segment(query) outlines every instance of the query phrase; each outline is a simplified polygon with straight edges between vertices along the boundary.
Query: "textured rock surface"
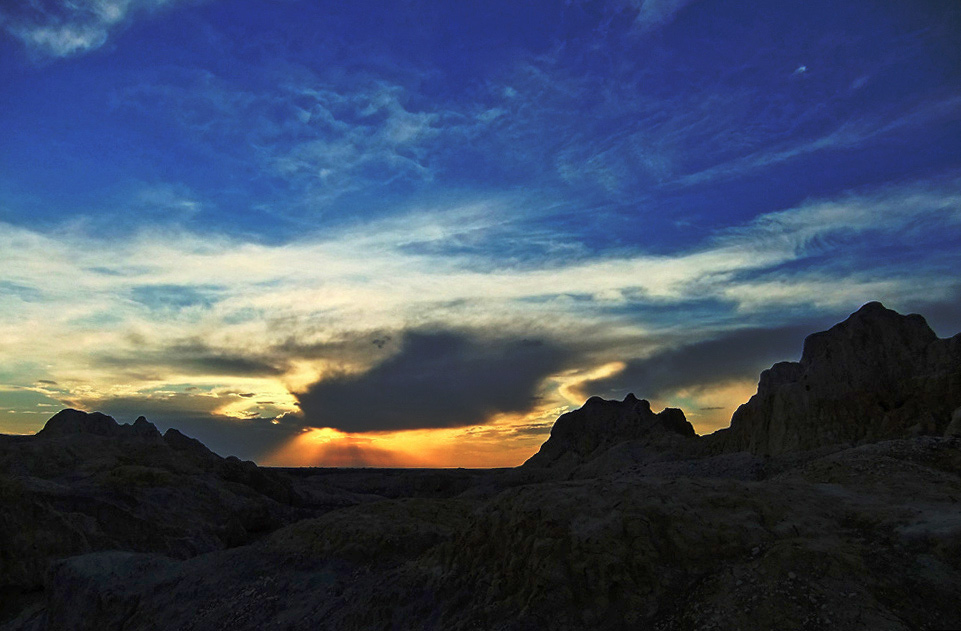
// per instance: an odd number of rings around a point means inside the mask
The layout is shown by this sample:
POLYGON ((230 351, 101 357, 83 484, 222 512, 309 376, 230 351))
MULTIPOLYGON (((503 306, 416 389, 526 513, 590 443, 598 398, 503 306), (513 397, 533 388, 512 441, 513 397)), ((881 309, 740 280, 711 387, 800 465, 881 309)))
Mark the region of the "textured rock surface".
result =
POLYGON ((470 611, 492 611, 491 623, 519 617, 505 628, 801 629, 806 628, 954 628, 961 612, 949 595, 959 584, 961 565, 954 551, 961 542, 961 517, 956 502, 961 464, 957 443, 922 438, 926 442, 894 442, 848 450, 810 461, 760 483, 708 478, 657 478, 623 474, 573 482, 527 486, 504 492, 478 513, 469 531, 448 545, 452 582, 469 576, 470 611), (902 482, 892 486, 887 483, 893 476, 902 482))
POLYGON ((242 544, 297 517, 296 497, 289 480, 233 458, 222 459, 200 443, 169 430, 167 441, 143 416, 131 425, 119 425, 109 416, 66 409, 54 416, 36 436, 0 436, 0 590, 27 592, 41 588, 48 565, 55 559, 96 550, 115 549, 159 553, 180 558, 242 544))
POLYGON ((483 501, 460 498, 384 500, 340 509, 287 526, 253 544, 178 561, 153 555, 104 552, 67 559, 55 564, 49 576, 47 606, 25 613, 7 629, 48 629, 66 622, 74 629, 446 629, 554 630, 635 628, 686 631, 705 629, 871 630, 952 629, 961 626, 961 516, 956 501, 961 495, 961 440, 917 438, 846 449, 790 464, 775 476, 759 482, 682 476, 640 476, 628 472, 572 481, 548 481, 508 488, 483 501))
POLYGON ((867 304, 841 324, 807 337, 800 362, 782 362, 761 373, 757 394, 735 412, 730 428, 713 434, 708 441, 719 451, 747 450, 759 454, 777 454, 839 443, 853 444, 864 440, 873 441, 913 435, 943 435, 954 411, 961 403, 961 335, 939 340, 920 315, 903 316, 876 302, 867 304))
MULTIPOLYGON (((128 425, 119 425, 113 418, 98 412, 88 413, 73 409, 65 409, 54 415, 36 435, 48 438, 61 436, 82 435, 111 436, 115 437, 135 435, 133 427, 128 425)), ((159 438, 159 433, 154 426, 154 430, 159 438)), ((138 423, 144 418, 140 416, 138 423)))
POLYGON ((579 409, 562 415, 554 424, 550 437, 541 447, 523 466, 528 467, 547 467, 568 470, 597 458, 611 448, 629 442, 636 451, 649 452, 653 456, 686 448, 688 443, 696 438, 694 429, 680 409, 668 408, 657 414, 653 412, 648 401, 638 399, 630 393, 623 401, 612 401, 593 396, 579 409))
POLYGON ((961 437, 961 406, 952 413, 951 421, 945 431, 945 437, 961 437))

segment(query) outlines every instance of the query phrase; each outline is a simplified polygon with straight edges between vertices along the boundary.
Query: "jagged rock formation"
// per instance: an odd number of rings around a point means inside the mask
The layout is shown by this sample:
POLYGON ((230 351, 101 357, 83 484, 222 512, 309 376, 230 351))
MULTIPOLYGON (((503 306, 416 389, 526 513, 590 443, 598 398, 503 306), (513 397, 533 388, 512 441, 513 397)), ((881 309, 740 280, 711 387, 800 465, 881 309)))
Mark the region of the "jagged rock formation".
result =
POLYGON ((548 467, 567 470, 599 457, 606 451, 618 445, 629 442, 639 449, 657 453, 669 452, 681 448, 684 442, 696 437, 693 426, 688 422, 680 409, 668 408, 655 415, 648 400, 638 400, 632 392, 622 401, 605 400, 599 397, 592 397, 579 409, 562 415, 553 425, 550 437, 537 453, 524 463, 523 467, 548 467))
POLYGON ((961 486, 961 450, 957 442, 925 438, 870 445, 812 458, 762 482, 679 476, 639 476, 628 470, 587 479, 525 486, 504 491, 475 514, 470 526, 438 551, 448 558, 444 580, 465 598, 447 628, 471 628, 471 614, 478 627, 514 629, 617 629, 630 628, 693 631, 703 629, 870 629, 959 628, 961 606, 951 594, 961 585, 961 518, 953 498, 961 486))
POLYGON ((98 412, 89 413, 73 409, 64 409, 53 416, 36 435, 46 438, 85 434, 109 437, 137 437, 145 439, 160 439, 161 435, 155 426, 142 416, 138 417, 133 424, 119 424, 111 417, 98 412))
POLYGON ((133 425, 120 425, 107 415, 65 409, 53 417, 36 436, 0 436, 0 592, 28 592, 41 588, 49 564, 56 559, 97 550, 114 549, 160 553, 179 559, 227 547, 243 544, 290 521, 297 516, 297 498, 289 480, 258 468, 254 463, 218 456, 198 442, 170 429, 164 436, 142 416, 133 425))
POLYGON ((866 304, 842 323, 806 339, 800 362, 780 362, 761 374, 757 393, 734 413, 730 427, 709 437, 715 451, 749 451, 759 454, 779 454, 841 443, 850 444, 916 435, 944 435, 953 411, 961 404, 961 333, 949 339, 938 339, 920 314, 903 316, 874 301, 866 304))

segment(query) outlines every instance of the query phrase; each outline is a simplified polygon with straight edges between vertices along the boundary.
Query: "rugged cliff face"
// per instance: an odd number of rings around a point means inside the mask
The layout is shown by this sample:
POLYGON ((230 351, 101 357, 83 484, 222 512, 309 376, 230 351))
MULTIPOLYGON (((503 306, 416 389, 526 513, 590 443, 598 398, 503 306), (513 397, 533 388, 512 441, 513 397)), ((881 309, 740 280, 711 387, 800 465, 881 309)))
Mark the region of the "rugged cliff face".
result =
MULTIPOLYGON (((824 447, 924 435, 961 434, 961 413, 961 335, 939 340, 921 315, 902 315, 873 301, 830 329, 807 337, 800 362, 780 362, 761 374, 757 393, 733 415, 731 427, 706 437, 697 437, 681 410, 669 408, 655 415, 648 402, 630 395, 621 402, 592 397, 581 408, 560 416, 539 452, 526 462, 524 468, 593 474, 600 470, 689 457, 698 453, 713 455, 749 452, 757 456, 781 455, 824 447)), ((722 466, 753 467, 747 460, 736 463, 715 461, 709 465, 716 471, 722 466)))
POLYGON ((780 362, 761 374, 757 393, 734 413, 730 428, 708 437, 713 451, 750 451, 757 454, 775 455, 839 443, 850 444, 916 435, 944 435, 953 413, 961 404, 961 335, 939 340, 921 315, 901 315, 876 302, 868 303, 842 323, 806 338, 800 362, 780 362))

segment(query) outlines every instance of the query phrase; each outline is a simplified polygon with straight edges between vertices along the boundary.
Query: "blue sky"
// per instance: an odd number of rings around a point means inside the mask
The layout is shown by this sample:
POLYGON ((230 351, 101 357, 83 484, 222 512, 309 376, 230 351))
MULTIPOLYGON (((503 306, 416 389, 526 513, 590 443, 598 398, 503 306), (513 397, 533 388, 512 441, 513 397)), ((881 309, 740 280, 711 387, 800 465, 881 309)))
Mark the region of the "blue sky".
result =
POLYGON ((752 394, 758 371, 776 360, 797 358, 804 335, 834 323, 869 300, 925 315, 942 337, 961 330, 961 7, 955 2, 737 2, 666 0, 591 2, 354 2, 167 0, 32 0, 0 7, 0 398, 0 431, 33 432, 62 405, 102 410, 128 421, 140 414, 200 437, 216 450, 266 462, 473 466, 520 463, 545 438, 554 417, 590 395, 647 397, 659 405, 680 405, 702 433, 726 425, 735 406, 752 394))

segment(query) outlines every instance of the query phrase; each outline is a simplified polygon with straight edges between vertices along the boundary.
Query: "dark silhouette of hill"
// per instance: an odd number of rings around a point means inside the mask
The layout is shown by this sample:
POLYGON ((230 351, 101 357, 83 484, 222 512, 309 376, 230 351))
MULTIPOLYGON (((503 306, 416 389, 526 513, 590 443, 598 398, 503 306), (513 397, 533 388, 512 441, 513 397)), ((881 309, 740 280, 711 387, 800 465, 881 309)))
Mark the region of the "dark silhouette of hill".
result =
POLYGON ((558 418, 552 429, 550 438, 541 446, 540 450, 525 463, 525 467, 549 467, 569 469, 599 456, 613 447, 629 441, 636 447, 658 453, 671 452, 681 448, 685 440, 696 436, 693 426, 688 422, 680 409, 668 408, 655 415, 648 400, 638 400, 632 392, 622 401, 610 401, 595 397, 589 398, 582 408, 565 414, 558 418))
POLYGON ((809 449, 828 444, 851 443, 917 435, 943 435, 950 423, 952 412, 961 405, 961 333, 949 339, 938 339, 922 316, 915 314, 904 316, 873 301, 830 329, 807 337, 800 362, 780 362, 761 374, 757 394, 735 412, 729 429, 716 433, 717 448, 724 451, 746 450, 762 454, 778 454, 809 449))
POLYGON ((64 410, 34 437, 0 437, 0 629, 455 629, 648 629, 684 631, 706 629, 961 629, 961 417, 959 339, 938 340, 919 316, 902 316, 871 302, 838 326, 807 338, 800 362, 778 364, 762 374, 756 396, 738 410, 729 429, 698 438, 680 410, 651 411, 649 404, 630 395, 622 401, 588 400, 582 408, 561 416, 538 454, 517 469, 478 471, 268 469, 211 453, 202 444, 171 429, 162 436, 145 418, 124 426, 101 414, 64 410))
POLYGON ((57 413, 36 436, 0 436, 0 543, 0 586, 9 600, 43 587, 47 568, 52 560, 107 548, 160 554, 179 559, 243 544, 296 518, 298 500, 288 479, 234 458, 220 458, 200 443, 171 428, 164 436, 142 416, 133 425, 119 425, 109 416, 69 409, 57 413))

